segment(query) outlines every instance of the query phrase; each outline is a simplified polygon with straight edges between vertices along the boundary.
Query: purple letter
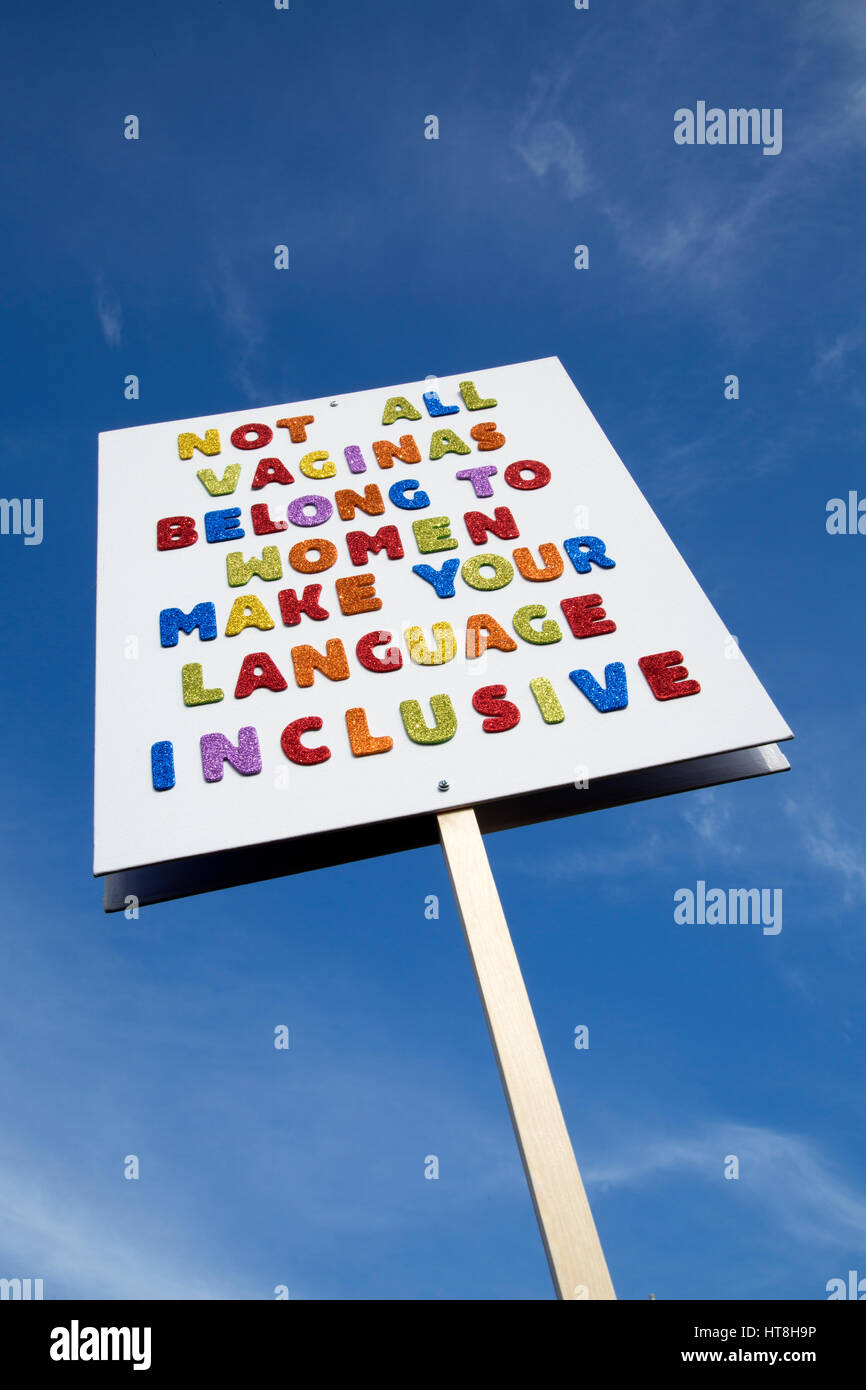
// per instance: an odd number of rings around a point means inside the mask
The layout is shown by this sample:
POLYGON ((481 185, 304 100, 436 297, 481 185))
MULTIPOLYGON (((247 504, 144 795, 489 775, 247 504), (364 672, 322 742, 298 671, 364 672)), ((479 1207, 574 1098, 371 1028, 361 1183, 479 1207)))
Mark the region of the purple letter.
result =
POLYGON ((458 480, 471 480, 477 498, 485 498, 493 496, 493 489, 488 479, 498 471, 494 465, 481 465, 459 471, 455 475, 458 480))
POLYGON ((226 760, 239 773, 245 776, 261 773, 262 761, 256 729, 250 725, 239 729, 237 747, 224 734, 216 732, 202 736, 200 741, 202 765, 205 781, 210 782, 222 781, 223 776, 223 764, 226 760))

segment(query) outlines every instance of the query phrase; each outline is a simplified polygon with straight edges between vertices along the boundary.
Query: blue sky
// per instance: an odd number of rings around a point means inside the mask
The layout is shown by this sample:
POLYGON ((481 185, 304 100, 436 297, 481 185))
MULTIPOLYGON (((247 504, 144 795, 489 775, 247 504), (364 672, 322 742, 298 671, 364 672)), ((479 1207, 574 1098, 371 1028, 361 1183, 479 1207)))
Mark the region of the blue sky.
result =
POLYGON ((268 1298, 284 1283, 294 1298, 543 1299, 552 1291, 440 853, 435 848, 106 917, 90 870, 97 431, 347 391, 557 354, 794 730, 790 774, 496 835, 486 843, 619 1297, 822 1298, 828 1279, 866 1268, 863 1091, 864 904, 861 586, 866 538, 826 534, 826 501, 863 487, 863 249, 866 17, 855 0, 640 4, 464 4, 222 3, 69 6, 53 1, 8 15, 2 63, 3 496, 44 498, 43 544, 2 535, 4 963, 0 985, 0 1277, 43 1277, 46 1297, 268 1298), (784 890, 783 931, 675 925, 673 893, 697 882, 784 890), (783 109, 784 148, 676 146, 673 112, 698 103, 783 109), (271 1046, 279 1023, 292 1030, 288 1053, 271 1046), (292 269, 275 271, 273 246, 285 243, 292 269), (140 140, 123 139, 125 115, 140 117, 140 140), (574 245, 590 247, 590 269, 574 270, 574 245), (140 1156, 140 1180, 122 1178, 128 1153, 140 1156), (126 374, 140 376, 140 399, 123 399, 126 374), (423 1179, 426 1155, 439 1156, 439 1181, 423 1179), (740 399, 724 400, 726 374, 738 374, 740 399), (739 1181, 721 1176, 729 1153, 740 1158, 739 1181), (426 895, 440 896, 439 920, 424 919, 426 895), (439 116, 439 140, 424 140, 426 115, 439 116), (588 1051, 572 1046, 577 1024, 590 1028, 588 1051))

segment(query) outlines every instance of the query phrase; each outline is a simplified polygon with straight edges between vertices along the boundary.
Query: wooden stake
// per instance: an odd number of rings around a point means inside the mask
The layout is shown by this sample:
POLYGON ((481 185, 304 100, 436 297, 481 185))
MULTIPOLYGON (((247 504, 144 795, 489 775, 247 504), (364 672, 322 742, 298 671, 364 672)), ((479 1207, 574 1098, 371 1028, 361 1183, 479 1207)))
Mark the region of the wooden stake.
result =
POLYGON ((499 1071, 557 1297, 564 1300, 610 1300, 616 1297, 557 1097, 474 811, 470 808, 438 814, 440 838, 499 1071))

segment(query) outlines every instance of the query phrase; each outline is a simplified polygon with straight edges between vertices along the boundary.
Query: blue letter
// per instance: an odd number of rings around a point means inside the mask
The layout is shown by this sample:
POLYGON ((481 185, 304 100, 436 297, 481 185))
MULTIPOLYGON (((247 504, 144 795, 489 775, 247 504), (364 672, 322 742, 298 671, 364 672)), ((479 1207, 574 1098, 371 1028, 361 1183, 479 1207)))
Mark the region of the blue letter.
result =
POLYGON ((401 479, 389 488, 389 498, 393 504, 403 509, 417 509, 424 508, 430 505, 429 496, 423 491, 418 491, 414 498, 410 499, 405 496, 406 492, 420 487, 419 481, 411 479, 401 479))
POLYGON ((570 672, 568 676, 600 712, 608 712, 628 707, 628 698, 625 668, 621 662, 614 662, 605 666, 606 689, 599 685, 589 670, 581 669, 570 672))
POLYGON ((413 566, 413 571, 423 579, 432 584, 437 594, 441 598, 455 597, 454 577, 460 565, 460 561, 456 559, 450 559, 445 561, 439 571, 429 565, 424 564, 413 566))
POLYGON ((242 510, 238 507, 227 509, 206 513, 204 517, 207 542, 214 542, 236 540, 244 536, 245 532, 239 528, 238 519, 242 510))
POLYGON ((212 602, 203 602, 196 605, 189 614, 185 614, 178 608, 162 609, 159 616, 160 638, 162 647, 177 647, 179 631, 189 634, 198 627, 200 640, 207 641, 215 639, 217 635, 215 608, 212 602))
POLYGON ((581 536, 567 539, 563 543, 564 547, 576 570, 583 574, 589 573, 593 563, 602 568, 610 568, 615 566, 615 562, 605 554, 605 544, 600 538, 593 536, 581 536), (587 554, 582 551, 583 546, 587 547, 587 554))
POLYGON ((154 789, 158 791, 172 789, 175 784, 175 774, 173 752, 173 745, 171 741, 161 741, 153 744, 151 748, 152 780, 154 789))
POLYGON ((423 393, 423 399, 429 415, 432 417, 437 417, 457 413, 459 409, 458 405, 448 406, 444 406, 441 401, 437 392, 433 391, 423 393))

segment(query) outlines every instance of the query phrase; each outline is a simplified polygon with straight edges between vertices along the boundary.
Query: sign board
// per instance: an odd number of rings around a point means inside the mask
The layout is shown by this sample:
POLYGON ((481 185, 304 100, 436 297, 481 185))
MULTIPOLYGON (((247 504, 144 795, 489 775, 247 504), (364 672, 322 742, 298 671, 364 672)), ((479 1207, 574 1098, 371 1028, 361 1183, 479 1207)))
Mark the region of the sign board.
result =
POLYGON ((473 805, 485 830, 787 768, 775 744, 792 734, 556 357, 352 394, 108 432, 100 435, 94 874, 106 875, 106 908, 122 907, 127 891, 145 902, 435 842, 437 813, 473 805))

